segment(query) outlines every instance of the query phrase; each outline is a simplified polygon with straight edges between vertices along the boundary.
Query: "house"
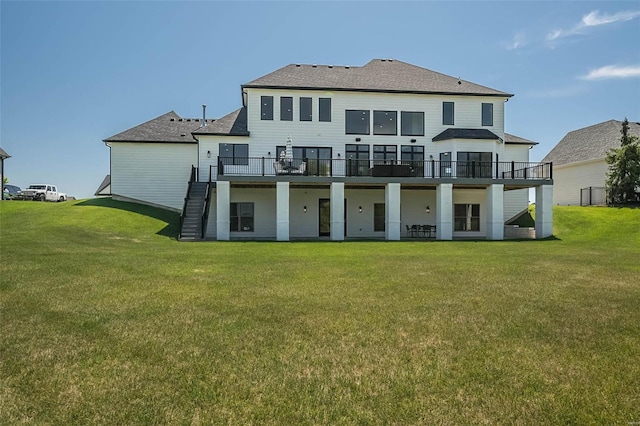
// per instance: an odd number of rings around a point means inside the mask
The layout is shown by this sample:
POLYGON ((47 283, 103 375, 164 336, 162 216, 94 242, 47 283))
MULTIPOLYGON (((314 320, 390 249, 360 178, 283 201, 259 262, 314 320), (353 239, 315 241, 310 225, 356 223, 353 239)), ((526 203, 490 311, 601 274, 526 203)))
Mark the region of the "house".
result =
POLYGON ((1 201, 4 197, 4 160, 11 157, 11 156, 6 153, 1 147, 0 150, 0 199, 1 201))
POLYGON ((549 164, 529 162, 529 150, 535 143, 504 132, 505 103, 514 95, 396 60, 375 59, 363 66, 289 65, 241 86, 242 107, 217 120, 202 118, 183 118, 172 111, 104 140, 111 152, 111 191, 113 198, 141 202, 182 211, 182 238, 229 240, 280 240, 327 238, 333 240, 376 238, 390 240, 418 236, 449 240, 456 238, 504 239, 504 222, 528 206, 528 188, 535 188, 537 208, 536 238, 552 235, 552 171, 549 164))
MULTIPOLYGON (((617 120, 610 120, 604 122, 569 132, 545 157, 542 162, 553 162, 553 172, 554 184, 553 203, 557 205, 581 205, 602 204, 606 202, 604 190, 608 168, 606 161, 606 155, 613 148, 619 148, 622 128, 622 122, 617 120)), ((629 122, 629 132, 640 137, 640 123, 634 122, 629 122)))

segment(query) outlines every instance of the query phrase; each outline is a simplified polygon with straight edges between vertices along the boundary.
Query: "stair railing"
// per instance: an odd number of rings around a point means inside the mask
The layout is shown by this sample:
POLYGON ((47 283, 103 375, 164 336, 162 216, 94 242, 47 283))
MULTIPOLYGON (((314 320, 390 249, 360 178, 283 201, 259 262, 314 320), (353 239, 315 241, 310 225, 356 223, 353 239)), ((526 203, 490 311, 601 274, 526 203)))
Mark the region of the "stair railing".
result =
POLYGON ((211 182, 207 182, 206 196, 201 220, 202 221, 201 226, 201 238, 204 239, 206 234, 206 227, 208 220, 210 204, 211 182))
POLYGON ((180 217, 180 225, 179 238, 183 237, 182 236, 183 225, 186 214, 186 210, 189 198, 192 185, 193 182, 197 181, 197 168, 192 165, 189 181, 188 182, 187 195, 184 199, 184 202, 181 216, 180 217))

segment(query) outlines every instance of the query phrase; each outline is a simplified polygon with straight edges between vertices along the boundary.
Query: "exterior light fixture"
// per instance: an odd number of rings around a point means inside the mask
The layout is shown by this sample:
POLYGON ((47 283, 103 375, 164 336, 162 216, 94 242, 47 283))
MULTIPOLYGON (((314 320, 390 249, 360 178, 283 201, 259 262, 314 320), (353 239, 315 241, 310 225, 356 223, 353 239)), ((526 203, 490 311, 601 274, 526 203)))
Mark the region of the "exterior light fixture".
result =
POLYGON ((415 139, 411 139, 410 142, 412 143, 416 143, 417 140, 415 139))
POLYGON ((306 213, 307 211, 307 207, 305 204, 303 207, 303 212, 306 213))
POLYGON ((361 140, 361 138, 360 137, 356 137, 355 140, 356 142, 360 142, 361 140))
POLYGON ((426 213, 429 214, 430 212, 430 207, 428 204, 426 207, 426 213))
POLYGON ((359 206, 359 213, 362 213, 362 206, 359 206))
POLYGON ((270 159, 271 155, 271 152, 268 152, 268 156, 270 159))
POLYGON ((207 152, 207 158, 211 158, 211 152, 209 149, 207 152))
POLYGON ((339 154, 338 152, 337 157, 340 158, 341 156, 340 152, 339 154))

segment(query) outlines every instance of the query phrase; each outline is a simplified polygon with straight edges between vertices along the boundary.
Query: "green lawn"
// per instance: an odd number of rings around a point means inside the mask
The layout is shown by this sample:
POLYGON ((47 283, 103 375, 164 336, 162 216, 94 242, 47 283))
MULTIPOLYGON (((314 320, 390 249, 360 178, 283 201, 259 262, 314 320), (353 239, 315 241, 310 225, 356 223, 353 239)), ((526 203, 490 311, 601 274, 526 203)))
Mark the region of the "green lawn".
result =
POLYGON ((177 215, 150 208, 104 200, 59 203, 0 202, 0 424, 465 424, 627 424, 640 421, 640 209, 562 207, 554 210, 556 239, 541 241, 484 242, 412 242, 278 243, 238 242, 180 243, 175 240, 177 215))

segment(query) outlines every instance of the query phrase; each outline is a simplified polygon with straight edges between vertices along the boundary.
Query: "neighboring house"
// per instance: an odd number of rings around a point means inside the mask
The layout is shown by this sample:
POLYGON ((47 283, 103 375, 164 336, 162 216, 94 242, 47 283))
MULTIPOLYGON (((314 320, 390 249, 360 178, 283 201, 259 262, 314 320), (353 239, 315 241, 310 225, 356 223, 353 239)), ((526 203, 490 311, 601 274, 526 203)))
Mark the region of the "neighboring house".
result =
MULTIPOLYGON (((622 128, 622 122, 617 120, 610 120, 605 122, 569 132, 549 153, 542 161, 553 163, 553 171, 554 187, 553 202, 557 205, 575 205, 605 203, 604 189, 608 170, 606 159, 607 153, 613 148, 619 148, 622 128), (584 198, 595 198, 590 201, 584 198)), ((640 137, 640 123, 634 122, 629 122, 629 132, 640 137)))
POLYGON ((504 110, 510 94, 399 61, 376 59, 361 67, 291 64, 241 86, 242 107, 218 120, 182 118, 173 111, 104 140, 111 150, 111 191, 113 198, 136 201, 183 211, 182 237, 224 240, 251 239, 291 240, 327 237, 333 240, 368 238, 398 240, 403 236, 434 235, 439 239, 466 238, 504 239, 504 222, 528 206, 528 188, 536 188, 536 237, 541 238, 552 235, 552 174, 549 164, 529 163, 529 149, 536 143, 504 133, 504 110))
POLYGON ((100 197, 111 196, 111 177, 110 175, 106 175, 105 177, 94 194, 95 196, 100 197))
POLYGON ((11 156, 6 153, 1 147, 0 149, 0 199, 1 201, 4 197, 4 160, 11 157, 11 156))

